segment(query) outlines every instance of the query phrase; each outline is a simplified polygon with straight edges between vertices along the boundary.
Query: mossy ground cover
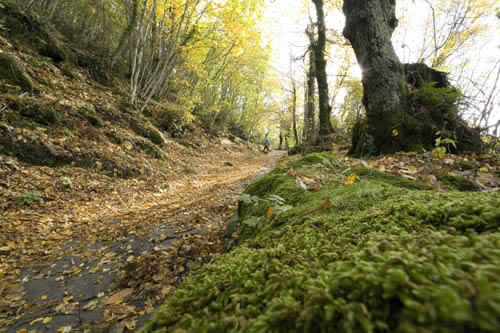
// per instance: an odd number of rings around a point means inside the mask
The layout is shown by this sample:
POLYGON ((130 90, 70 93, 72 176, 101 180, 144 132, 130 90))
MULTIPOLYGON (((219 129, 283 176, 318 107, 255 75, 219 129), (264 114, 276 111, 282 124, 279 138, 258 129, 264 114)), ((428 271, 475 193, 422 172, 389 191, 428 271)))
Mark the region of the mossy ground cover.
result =
POLYGON ((238 246, 193 273, 159 310, 142 331, 147 332, 473 332, 498 332, 500 328, 500 224, 500 193, 441 192, 430 190, 424 185, 367 169, 350 170, 329 155, 316 154, 294 162, 286 168, 276 170, 248 188, 240 203, 241 232, 238 246), (305 174, 321 177, 321 187, 313 193, 296 184, 296 176, 305 174), (345 184, 340 180, 355 172, 359 181, 345 184))

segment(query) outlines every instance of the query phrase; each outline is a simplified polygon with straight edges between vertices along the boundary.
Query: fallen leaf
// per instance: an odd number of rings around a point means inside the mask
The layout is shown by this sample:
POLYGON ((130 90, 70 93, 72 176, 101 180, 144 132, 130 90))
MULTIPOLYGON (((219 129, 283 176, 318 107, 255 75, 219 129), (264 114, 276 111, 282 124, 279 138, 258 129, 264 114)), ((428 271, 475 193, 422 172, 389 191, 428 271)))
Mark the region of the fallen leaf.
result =
POLYGON ((270 220, 273 214, 273 208, 272 207, 268 208, 268 209, 266 213, 266 217, 269 221, 270 220))
POLYGON ((43 320, 43 318, 38 318, 33 320, 28 324, 31 326, 32 326, 37 323, 43 320))
POLYGON ((52 321, 52 317, 45 317, 42 322, 44 324, 46 324, 52 321))
POLYGON ((111 296, 104 298, 102 302, 107 305, 112 304, 118 304, 122 302, 134 292, 134 288, 128 288, 120 291, 116 293, 111 296))
POLYGON ((130 331, 134 331, 136 326, 136 320, 135 318, 131 318, 127 320, 122 321, 124 322, 123 323, 128 330, 130 331))
POLYGON ((357 175, 354 173, 353 173, 344 179, 344 183, 345 185, 349 185, 355 183, 357 179, 357 175))
POLYGON ((85 309, 83 310, 87 310, 91 311, 95 309, 97 305, 98 301, 97 299, 92 301, 91 301, 81 308, 85 309))
POLYGON ((147 314, 149 314, 153 312, 154 310, 153 306, 150 304, 146 304, 145 309, 144 309, 147 314))

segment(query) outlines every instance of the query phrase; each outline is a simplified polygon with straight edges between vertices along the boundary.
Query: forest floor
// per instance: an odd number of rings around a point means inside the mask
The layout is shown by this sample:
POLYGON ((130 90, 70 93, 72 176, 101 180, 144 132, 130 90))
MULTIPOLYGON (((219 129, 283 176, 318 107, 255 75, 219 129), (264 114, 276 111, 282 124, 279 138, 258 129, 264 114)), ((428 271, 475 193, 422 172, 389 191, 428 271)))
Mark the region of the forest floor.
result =
MULTIPOLYGON (((153 176, 140 179, 101 179, 89 170, 82 169, 72 170, 73 187, 66 190, 71 193, 55 192, 52 174, 57 170, 46 167, 19 166, 15 176, 10 176, 10 183, 21 182, 28 175, 38 181, 38 188, 46 187, 44 201, 9 210, 1 216, 6 245, 1 247, 0 273, 5 277, 0 283, 0 327, 8 327, 6 332, 134 331, 136 327, 140 327, 153 311, 176 287, 193 267, 206 262, 221 252, 225 228, 228 220, 235 215, 238 197, 248 184, 271 169, 285 153, 276 151, 266 155, 250 151, 238 151, 221 147, 196 159, 191 168, 167 180, 153 176), (78 186, 78 195, 74 190, 78 186)), ((33 201, 37 198, 24 198, 33 201)))

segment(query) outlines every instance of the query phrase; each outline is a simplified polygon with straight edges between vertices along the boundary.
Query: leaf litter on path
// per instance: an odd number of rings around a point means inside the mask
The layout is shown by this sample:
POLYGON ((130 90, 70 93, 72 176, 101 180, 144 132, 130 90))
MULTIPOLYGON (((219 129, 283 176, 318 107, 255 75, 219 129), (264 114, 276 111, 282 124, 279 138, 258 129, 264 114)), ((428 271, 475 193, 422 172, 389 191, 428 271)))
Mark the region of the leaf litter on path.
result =
MULTIPOLYGON (((235 213, 238 197, 248 182, 261 173, 264 167, 272 167, 283 154, 278 152, 268 155, 249 154, 245 152, 225 151, 221 160, 221 152, 201 154, 194 174, 177 174, 168 178, 158 174, 156 179, 114 179, 80 169, 54 171, 54 169, 21 165, 19 172, 34 175, 38 182, 33 184, 35 188, 49 187, 57 172, 72 175, 74 187, 64 192, 42 191, 45 200, 34 205, 8 209, 1 217, 0 232, 0 332, 8 326, 8 332, 27 331, 44 332, 82 330, 96 323, 105 328, 113 327, 126 331, 134 331, 175 288, 189 271, 220 253, 225 224, 235 213), (232 168, 224 167, 224 174, 219 173, 220 165, 231 159, 232 168), (158 187, 158 182, 169 186, 158 187)), ((26 187, 19 177, 13 180, 26 187)))

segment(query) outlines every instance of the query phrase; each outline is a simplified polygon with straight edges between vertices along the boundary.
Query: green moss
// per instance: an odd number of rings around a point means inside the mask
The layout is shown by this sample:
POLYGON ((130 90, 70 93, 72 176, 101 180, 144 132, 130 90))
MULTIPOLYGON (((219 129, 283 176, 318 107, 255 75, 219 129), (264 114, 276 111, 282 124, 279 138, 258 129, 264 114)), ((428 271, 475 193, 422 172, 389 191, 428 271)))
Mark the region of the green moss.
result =
POLYGON ((295 177, 286 175, 275 175, 271 175, 265 176, 251 185, 249 185, 245 193, 255 196, 259 197, 263 197, 268 194, 273 194, 288 198, 289 203, 294 204, 302 200, 305 190, 298 186, 295 181, 295 177))
POLYGON ((356 173, 360 178, 364 178, 370 181, 374 181, 381 182, 399 187, 408 189, 413 190, 430 190, 431 188, 422 183, 418 182, 411 181, 405 178, 381 172, 377 170, 368 168, 355 168, 352 172, 356 173))
MULTIPOLYGON (((249 187, 245 201, 249 204, 271 203, 269 197, 279 192, 286 203, 294 202, 293 206, 276 214, 269 220, 259 220, 263 225, 252 238, 242 242, 232 251, 218 257, 192 274, 155 314, 141 332, 437 332, 498 332, 500 328, 500 214, 498 208, 500 193, 470 193, 422 191, 426 187, 375 171, 355 169, 361 180, 351 185, 324 184, 318 192, 303 192, 299 201, 296 190, 290 197, 282 189, 292 186, 294 177, 283 174, 270 175, 249 187)), ((264 213, 249 209, 241 222, 264 213)), ((313 166, 302 161, 302 171, 313 166)), ((332 177, 343 170, 331 169, 332 177)), ((311 163, 316 164, 318 160, 309 156, 311 163)))
POLYGON ((450 175, 446 174, 438 174, 437 177, 438 179, 451 189, 463 192, 479 192, 480 190, 479 185, 468 179, 463 177, 450 175))
POLYGON ((55 110, 55 103, 48 102, 37 98, 31 97, 22 97, 10 101, 9 105, 13 110, 17 111, 19 115, 30 120, 46 126, 55 124, 63 120, 63 115, 55 110))
POLYGON ((158 147, 147 140, 141 141, 140 140, 135 143, 140 147, 141 151, 142 150, 148 155, 153 158, 164 160, 162 159, 167 159, 168 155, 162 150, 158 147))
POLYGON ((328 160, 336 160, 336 156, 334 154, 330 153, 311 153, 302 158, 297 160, 290 163, 290 166, 292 166, 295 168, 300 168, 305 166, 309 166, 317 164, 323 164, 325 159, 328 160))
POLYGON ((152 142, 160 146, 164 144, 164 142, 163 138, 159 132, 154 128, 150 126, 148 126, 140 122, 139 120, 135 119, 131 119, 130 122, 130 126, 135 133, 150 140, 152 142))
POLYGON ((441 88, 435 87, 435 82, 422 82, 421 86, 416 92, 416 99, 417 103, 435 111, 442 112, 447 112, 451 110, 456 110, 456 106, 461 97, 460 91, 454 88, 446 87, 441 88))
POLYGON ((479 167, 479 165, 477 162, 469 161, 457 161, 456 163, 455 161, 455 166, 461 170, 472 170, 479 167))
POLYGON ((9 82, 13 84, 19 85, 23 90, 32 92, 33 88, 33 83, 30 77, 26 71, 24 67, 15 57, 10 54, 4 52, 0 52, 0 79, 5 79, 9 82))

